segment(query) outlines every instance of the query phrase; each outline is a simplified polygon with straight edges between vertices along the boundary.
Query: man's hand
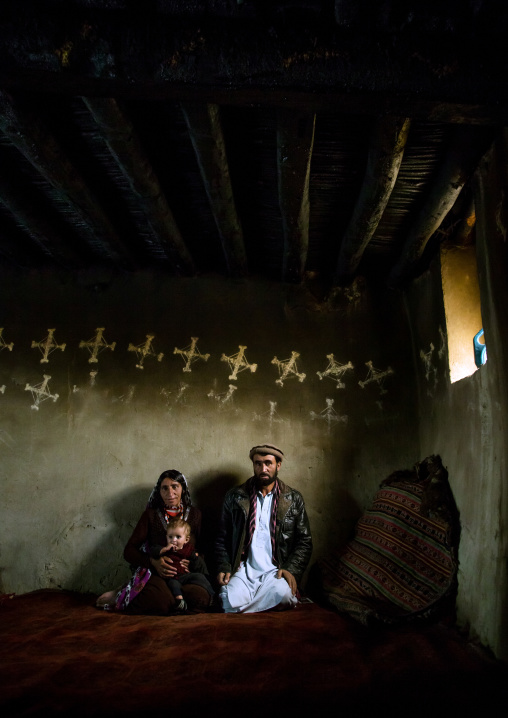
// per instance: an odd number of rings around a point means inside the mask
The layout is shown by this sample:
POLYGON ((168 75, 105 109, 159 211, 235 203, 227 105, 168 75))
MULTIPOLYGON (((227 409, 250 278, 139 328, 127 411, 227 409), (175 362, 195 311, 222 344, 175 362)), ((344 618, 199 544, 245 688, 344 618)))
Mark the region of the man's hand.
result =
POLYGON ((288 571, 284 569, 279 569, 277 576, 278 579, 284 578, 287 582, 292 592, 293 597, 296 593, 297 589, 297 584, 296 580, 292 574, 288 571))
POLYGON ((231 575, 230 571, 226 573, 222 572, 217 575, 217 581, 220 586, 224 586, 228 584, 231 576, 231 575))

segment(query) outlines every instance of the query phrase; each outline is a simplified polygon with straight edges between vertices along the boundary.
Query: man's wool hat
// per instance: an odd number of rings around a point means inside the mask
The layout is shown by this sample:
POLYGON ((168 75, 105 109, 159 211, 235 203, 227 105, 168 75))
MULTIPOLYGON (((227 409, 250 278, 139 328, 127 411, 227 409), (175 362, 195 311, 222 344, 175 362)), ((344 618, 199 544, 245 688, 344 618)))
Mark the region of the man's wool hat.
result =
POLYGON ((248 455, 251 461, 255 454, 265 455, 269 454, 274 456, 280 461, 284 460, 284 456, 283 451, 273 445, 267 443, 265 444, 253 446, 248 455))

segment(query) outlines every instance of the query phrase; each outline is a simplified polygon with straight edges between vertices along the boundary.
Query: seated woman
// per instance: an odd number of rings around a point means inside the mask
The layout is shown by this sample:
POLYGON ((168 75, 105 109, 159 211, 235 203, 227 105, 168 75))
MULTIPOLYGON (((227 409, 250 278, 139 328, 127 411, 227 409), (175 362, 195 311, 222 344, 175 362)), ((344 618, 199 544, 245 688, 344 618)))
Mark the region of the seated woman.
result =
MULTIPOLYGON (((150 557, 150 547, 157 544, 166 545, 166 529, 168 521, 175 518, 182 518, 190 525, 192 542, 197 543, 201 527, 201 511, 192 505, 189 489, 184 475, 175 469, 162 472, 150 496, 148 503, 124 549, 124 557, 135 571, 130 581, 118 590, 106 592, 98 598, 96 606, 108 610, 124 611, 133 614, 166 615, 176 609, 176 602, 167 584, 167 579, 176 575, 177 571, 169 554, 163 554, 158 558, 150 557)), ((204 611, 210 604, 210 595, 203 587, 196 585, 184 585, 182 589, 185 601, 191 611, 204 611)))

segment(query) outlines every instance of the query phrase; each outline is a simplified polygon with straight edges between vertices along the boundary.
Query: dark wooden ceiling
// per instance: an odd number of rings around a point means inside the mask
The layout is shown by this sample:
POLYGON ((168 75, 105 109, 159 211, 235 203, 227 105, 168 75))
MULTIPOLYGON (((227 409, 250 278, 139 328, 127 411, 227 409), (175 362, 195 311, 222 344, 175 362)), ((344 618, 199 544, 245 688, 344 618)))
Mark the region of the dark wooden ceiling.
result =
POLYGON ((212 0, 197 2, 106 0, 6 0, 0 6, 0 264, 25 268, 57 265, 70 271, 103 266, 121 271, 149 268, 173 275, 261 276, 287 282, 316 281, 328 288, 349 282, 359 274, 375 274, 392 286, 401 286, 423 271, 444 237, 460 244, 474 241, 474 208, 471 179, 478 162, 508 117, 506 37, 508 5, 497 2, 376 2, 341 0, 325 2, 272 2, 257 0, 212 0))

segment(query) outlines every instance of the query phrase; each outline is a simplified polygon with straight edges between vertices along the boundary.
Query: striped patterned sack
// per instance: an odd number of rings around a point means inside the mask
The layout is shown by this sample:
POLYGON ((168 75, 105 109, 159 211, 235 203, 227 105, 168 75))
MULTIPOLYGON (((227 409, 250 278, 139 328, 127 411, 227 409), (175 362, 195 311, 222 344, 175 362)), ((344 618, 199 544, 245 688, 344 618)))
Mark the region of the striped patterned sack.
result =
POLYGON ((429 617, 453 607, 456 593, 458 540, 460 528, 458 514, 447 479, 447 474, 438 456, 432 456, 417 464, 413 471, 396 472, 385 481, 376 495, 372 506, 358 522, 354 538, 343 549, 319 561, 322 592, 331 605, 340 611, 345 611, 365 625, 375 622, 394 623, 414 618, 429 617))

